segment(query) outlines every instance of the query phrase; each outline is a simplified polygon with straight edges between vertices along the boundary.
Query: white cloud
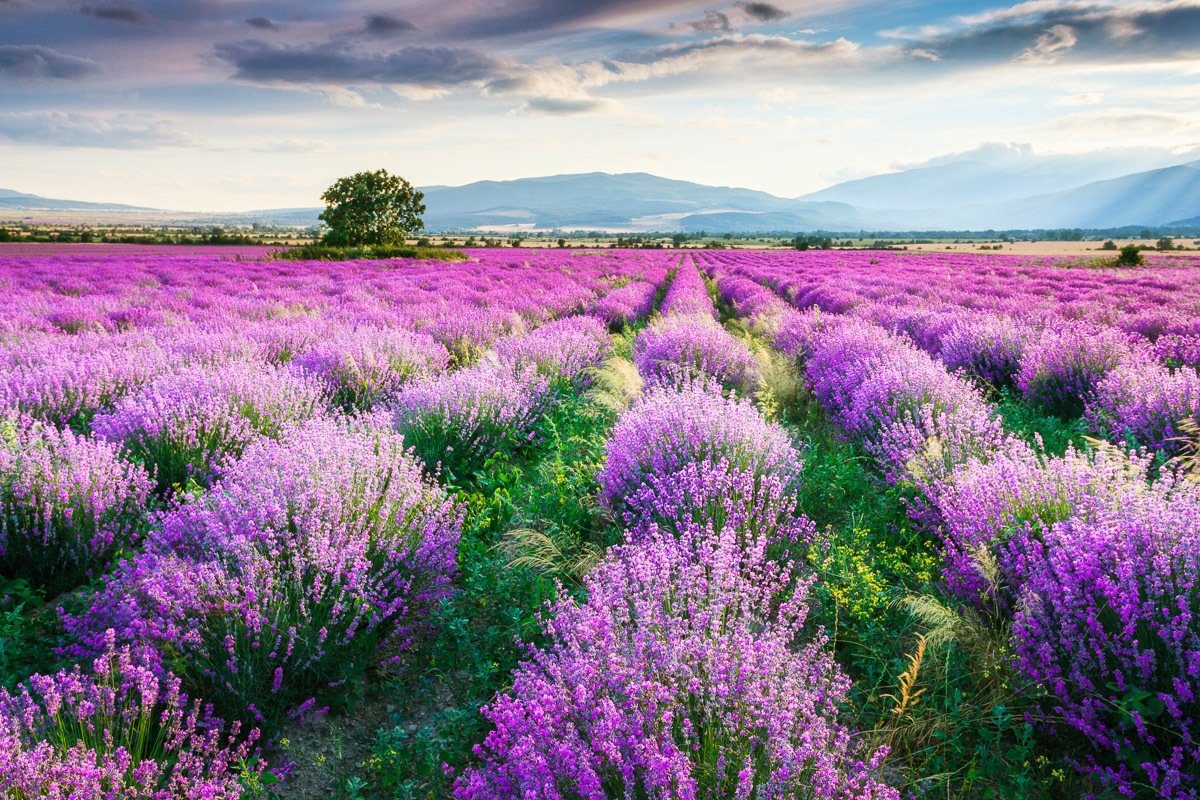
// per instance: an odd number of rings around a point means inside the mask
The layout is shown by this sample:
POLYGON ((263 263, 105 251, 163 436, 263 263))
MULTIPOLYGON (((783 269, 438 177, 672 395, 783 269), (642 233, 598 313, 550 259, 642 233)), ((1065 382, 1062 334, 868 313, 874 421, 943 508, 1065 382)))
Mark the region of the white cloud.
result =
POLYGON ((1078 40, 1074 31, 1070 26, 1059 24, 1053 26, 1040 35, 1033 46, 1026 50, 1018 57, 1019 61, 1030 64, 1049 64, 1057 62, 1068 51, 1075 46, 1078 40))

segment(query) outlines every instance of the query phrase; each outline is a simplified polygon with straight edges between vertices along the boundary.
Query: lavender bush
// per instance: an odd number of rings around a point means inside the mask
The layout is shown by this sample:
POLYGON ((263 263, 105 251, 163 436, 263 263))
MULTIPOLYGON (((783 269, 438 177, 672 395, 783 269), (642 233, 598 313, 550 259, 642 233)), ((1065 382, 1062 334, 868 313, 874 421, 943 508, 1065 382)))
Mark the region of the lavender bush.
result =
POLYGON ((125 649, 111 649, 111 645, 86 672, 78 667, 52 675, 35 675, 12 693, 0 688, 0 796, 7 798, 46 798, 50 800, 235 800, 244 795, 243 782, 260 774, 264 766, 252 753, 258 730, 243 733, 237 721, 227 728, 197 701, 191 702, 181 691, 179 679, 125 649))
POLYGON ((586 581, 588 600, 579 606, 564 594, 545 623, 546 646, 532 652, 515 674, 512 689, 485 707, 484 714, 495 728, 477 749, 479 763, 460 776, 454 789, 457 800, 484 800, 516 797, 605 800, 612 797, 701 798, 899 798, 875 776, 883 753, 867 754, 839 720, 837 711, 850 687, 819 635, 804 635, 808 584, 796 580, 791 570, 764 557, 765 539, 746 547, 731 527, 721 531, 698 529, 615 548, 586 581))
POLYGON ((28 578, 52 595, 75 586, 104 568, 120 549, 134 542, 142 531, 152 483, 144 470, 121 459, 118 446, 26 419, 0 418, 0 574, 28 578))
POLYGON ((155 647, 184 671, 184 677, 228 716, 250 717, 274 729, 286 713, 300 713, 329 698, 373 665, 404 652, 425 624, 430 607, 450 593, 462 514, 445 492, 428 481, 397 435, 369 424, 319 419, 287 431, 280 440, 259 439, 228 467, 213 490, 170 511, 148 538, 144 552, 119 569, 85 615, 67 621, 78 638, 94 649, 106 628, 116 628, 125 639, 155 647))
POLYGON ((757 360, 748 346, 711 319, 703 316, 675 316, 648 328, 637 337, 633 351, 635 365, 648 385, 676 386, 696 380, 717 382, 724 389, 745 395, 753 393, 758 384, 759 374, 757 360))

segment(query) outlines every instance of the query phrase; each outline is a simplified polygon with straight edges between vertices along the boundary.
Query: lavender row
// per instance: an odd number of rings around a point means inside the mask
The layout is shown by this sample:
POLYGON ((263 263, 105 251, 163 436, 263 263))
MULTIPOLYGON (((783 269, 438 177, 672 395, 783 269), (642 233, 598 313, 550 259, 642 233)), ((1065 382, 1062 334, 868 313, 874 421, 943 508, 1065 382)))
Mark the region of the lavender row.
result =
POLYGON ((1148 462, 1115 451, 1048 457, 1007 434, 974 387, 904 339, 859 319, 809 312, 786 319, 776 344, 801 360, 814 394, 844 431, 870 451, 888 479, 915 486, 922 500, 914 515, 944 540, 946 588, 962 601, 989 611, 987 618, 1011 619, 1015 667, 1046 694, 1038 696, 1048 725, 1060 718, 1090 745, 1074 762, 1078 769, 1121 793, 1148 785, 1158 797, 1193 797, 1198 783, 1193 766, 1200 757, 1200 579, 1200 486, 1166 471, 1153 484, 1147 480, 1148 462))
POLYGON ((717 273, 768 285, 791 300, 797 308, 853 315, 909 337, 917 346, 986 388, 1011 388, 1045 411, 1069 418, 1083 415, 1094 432, 1112 441, 1175 456, 1183 448, 1183 422, 1200 420, 1200 373, 1187 353, 1200 351, 1200 270, 1179 267, 1160 270, 1147 277, 1037 266, 986 257, 933 257, 876 253, 866 265, 858 254, 840 254, 836 264, 829 255, 781 256, 704 254, 717 273))
POLYGON ((850 686, 831 656, 823 636, 805 628, 810 580, 785 554, 814 543, 813 524, 796 513, 794 496, 801 469, 801 458, 784 429, 768 423, 751 403, 721 394, 720 374, 683 347, 675 363, 687 380, 663 380, 672 354, 646 345, 687 322, 706 332, 702 341, 741 344, 720 328, 696 267, 686 261, 667 295, 666 321, 639 336, 639 370, 649 385, 645 395, 618 419, 599 478, 601 501, 625 527, 625 543, 612 549, 585 581, 586 602, 562 593, 545 624, 546 645, 532 652, 514 676, 512 689, 483 709, 494 729, 477 749, 479 763, 458 778, 454 795, 461 800, 624 796, 636 791, 670 799, 700 796, 862 798, 899 796, 875 778, 885 752, 867 753, 837 718, 850 686))

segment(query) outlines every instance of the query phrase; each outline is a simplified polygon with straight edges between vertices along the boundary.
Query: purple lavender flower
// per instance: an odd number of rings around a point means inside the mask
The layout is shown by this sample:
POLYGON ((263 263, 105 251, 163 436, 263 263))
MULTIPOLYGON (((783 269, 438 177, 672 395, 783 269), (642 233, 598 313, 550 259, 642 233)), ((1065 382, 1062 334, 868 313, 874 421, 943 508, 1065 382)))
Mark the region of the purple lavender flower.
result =
POLYGON ((429 609, 450 593, 463 514, 441 489, 427 480, 399 436, 371 423, 316 419, 285 432, 279 440, 260 439, 228 466, 213 489, 167 513, 146 540, 145 551, 119 569, 85 615, 67 621, 85 648, 97 648, 104 630, 115 627, 129 641, 153 647, 186 667, 186 678, 228 716, 250 717, 274 729, 285 715, 315 699, 326 700, 372 665, 402 653, 427 623, 429 609))
POLYGON ((495 350, 499 362, 515 369, 533 368, 551 380, 578 384, 588 369, 598 366, 606 356, 611 343, 605 323, 595 317, 579 315, 548 323, 522 336, 509 337, 497 343, 495 350))
POLYGON ((534 369, 515 370, 506 365, 480 365, 414 383, 403 389, 392 406, 396 429, 431 471, 439 467, 452 479, 463 479, 482 467, 487 459, 499 451, 519 448, 531 440, 536 422, 542 410, 548 386, 548 380, 534 369))
POLYGON ((179 679, 125 649, 112 649, 110 630, 109 647, 86 672, 78 667, 52 675, 35 675, 13 692, 0 688, 0 796, 15 798, 75 798, 89 800, 118 797, 133 800, 167 800, 171 798, 217 798, 235 800, 243 796, 243 778, 261 773, 265 765, 252 754, 258 731, 253 729, 245 735, 236 721, 226 730, 222 722, 181 692, 179 679))
POLYGON ((118 550, 136 541, 142 529, 152 483, 144 470, 123 460, 116 445, 66 432, 36 421, 0 418, 0 574, 22 576, 45 588, 50 596, 75 586, 106 565, 118 550))
POLYGON ((602 500, 618 517, 633 525, 654 519, 665 524, 687 519, 716 519, 725 503, 743 501, 732 490, 771 493, 786 492, 800 479, 801 459, 785 429, 766 421, 755 407, 748 402, 727 398, 698 384, 680 390, 652 389, 622 416, 611 433, 605 465, 598 477, 602 500), (696 493, 680 492, 685 480, 696 493), (697 464, 708 465, 702 473, 691 472, 697 464), (718 493, 723 489, 731 490, 727 496, 718 493))
POLYGON ((409 381, 428 376, 446 369, 450 356, 446 349, 427 335, 417 334, 402 329, 365 326, 347 330, 313 345, 295 357, 292 363, 302 372, 313 377, 322 383, 331 401, 344 409, 369 409, 391 398, 409 381))
POLYGON ((1114 441, 1121 441, 1133 447, 1144 447, 1160 452, 1169 457, 1178 454, 1183 443, 1179 441, 1180 423, 1186 420, 1200 421, 1200 376, 1194 368, 1182 367, 1173 372, 1148 359, 1129 358, 1100 380, 1084 414, 1094 431, 1114 441))
POLYGON ((122 444, 129 454, 152 469, 161 489, 181 485, 192 479, 203 484, 210 480, 217 463, 231 455, 236 455, 259 436, 275 436, 285 425, 317 415, 324 410, 324 395, 316 384, 281 369, 255 364, 235 362, 218 366, 197 366, 159 377, 135 393, 122 399, 112 410, 97 415, 92 427, 99 437, 122 444))
POLYGON ((823 637, 804 634, 808 585, 789 568, 766 557, 764 540, 747 547, 732 527, 723 530, 697 529, 614 548, 586 580, 587 602, 578 606, 564 593, 544 625, 548 643, 517 668, 511 691, 498 697, 482 712, 495 727, 476 750, 480 761, 457 779, 456 800, 604 798, 638 795, 661 798, 730 797, 899 798, 898 793, 875 778, 883 753, 866 754, 837 716, 850 684, 829 654, 823 637))
POLYGON ((1100 381, 1124 359, 1130 357, 1130 348, 1124 336, 1111 329, 1098 329, 1083 325, 1065 325, 1045 330, 1038 341, 1030 345, 1022 361, 1016 384, 1025 397, 1052 412, 1068 418, 1080 415, 1100 381))
POLYGON ((694 381, 714 381, 729 391, 752 394, 758 384, 759 372, 757 361, 749 347, 710 318, 702 316, 674 316, 648 328, 637 337, 633 350, 634 360, 639 372, 648 385, 676 386, 694 381))

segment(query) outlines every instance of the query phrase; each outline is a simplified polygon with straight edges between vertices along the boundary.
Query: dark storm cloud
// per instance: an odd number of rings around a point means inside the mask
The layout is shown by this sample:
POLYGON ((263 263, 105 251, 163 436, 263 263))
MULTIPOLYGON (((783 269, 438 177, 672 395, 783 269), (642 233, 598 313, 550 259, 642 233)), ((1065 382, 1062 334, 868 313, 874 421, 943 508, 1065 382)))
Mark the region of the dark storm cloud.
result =
POLYGON ((139 9, 127 6, 105 5, 82 5, 79 13, 98 19, 119 22, 136 25, 147 25, 151 20, 150 16, 139 9))
POLYGON ((279 25, 266 17, 261 16, 257 16, 245 20, 246 24, 257 29, 275 31, 280 29, 279 25))
POLYGON ((407 85, 427 87, 446 87, 482 81, 495 76, 500 66, 498 60, 484 53, 467 48, 410 46, 384 53, 367 53, 330 43, 289 47, 276 47, 260 41, 218 44, 215 51, 218 57, 234 67, 236 78, 253 82, 343 86, 361 84, 407 85))
POLYGON ((741 9, 752 19, 759 22, 774 22, 779 21, 789 16, 788 12, 768 2, 740 2, 736 5, 741 9))
POLYGON ((50 48, 34 45, 0 45, 0 75, 9 78, 47 78, 68 80, 81 78, 99 71, 98 64, 89 60, 60 53, 50 48))
POLYGON ((716 33, 723 32, 727 33, 732 31, 733 27, 728 15, 724 12, 710 11, 702 19, 688 23, 693 30, 699 33, 716 33))
POLYGON ((414 31, 416 27, 406 20, 387 14, 373 14, 366 17, 363 33, 368 36, 384 38, 398 35, 414 31))
POLYGON ((1167 5, 1140 3, 1087 4, 1060 0, 1056 2, 1022 5, 964 18, 965 27, 936 36, 913 38, 913 45, 946 61, 993 62, 1017 59, 1036 63, 1061 60, 1098 62, 1147 61, 1169 59, 1194 50, 1200 38, 1200 2, 1177 2, 1167 5))

